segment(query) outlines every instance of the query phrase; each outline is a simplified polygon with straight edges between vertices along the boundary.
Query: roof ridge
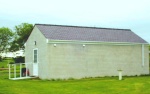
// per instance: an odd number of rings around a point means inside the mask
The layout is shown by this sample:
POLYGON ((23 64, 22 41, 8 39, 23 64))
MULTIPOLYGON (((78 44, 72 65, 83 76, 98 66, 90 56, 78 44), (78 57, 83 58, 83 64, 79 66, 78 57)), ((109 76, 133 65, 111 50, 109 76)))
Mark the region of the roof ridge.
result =
POLYGON ((79 26, 67 25, 63 25, 49 24, 34 24, 37 25, 50 26, 56 26, 67 27, 71 27, 84 28, 88 28, 99 29, 103 29, 114 30, 118 30, 131 31, 130 29, 125 29, 113 28, 109 28, 97 27, 93 27, 83 26, 79 26))

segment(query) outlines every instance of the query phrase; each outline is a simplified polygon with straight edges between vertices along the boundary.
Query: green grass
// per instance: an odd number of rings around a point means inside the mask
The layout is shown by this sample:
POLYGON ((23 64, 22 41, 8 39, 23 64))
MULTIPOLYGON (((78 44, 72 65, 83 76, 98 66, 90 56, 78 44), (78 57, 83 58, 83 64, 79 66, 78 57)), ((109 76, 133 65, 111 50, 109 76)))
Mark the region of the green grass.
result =
POLYGON ((61 80, 53 81, 36 79, 20 80, 9 80, 8 77, 8 71, 4 70, 1 70, 0 73, 0 94, 150 94, 150 76, 129 77, 123 77, 123 80, 119 81, 118 78, 119 77, 113 77, 95 78, 90 78, 77 80, 71 79, 73 80, 61 80))

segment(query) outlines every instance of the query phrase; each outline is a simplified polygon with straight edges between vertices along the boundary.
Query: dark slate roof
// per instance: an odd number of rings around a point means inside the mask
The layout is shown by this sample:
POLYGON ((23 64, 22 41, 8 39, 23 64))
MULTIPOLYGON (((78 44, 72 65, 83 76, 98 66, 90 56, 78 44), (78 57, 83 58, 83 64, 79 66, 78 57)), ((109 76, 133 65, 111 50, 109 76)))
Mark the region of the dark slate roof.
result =
POLYGON ((89 27, 77 26, 73 26, 59 25, 43 24, 35 24, 35 25, 47 39, 56 40, 72 40, 87 41, 91 41, 108 42, 120 42, 137 43, 148 43, 140 37, 134 33, 129 29, 122 29, 106 28, 89 27))

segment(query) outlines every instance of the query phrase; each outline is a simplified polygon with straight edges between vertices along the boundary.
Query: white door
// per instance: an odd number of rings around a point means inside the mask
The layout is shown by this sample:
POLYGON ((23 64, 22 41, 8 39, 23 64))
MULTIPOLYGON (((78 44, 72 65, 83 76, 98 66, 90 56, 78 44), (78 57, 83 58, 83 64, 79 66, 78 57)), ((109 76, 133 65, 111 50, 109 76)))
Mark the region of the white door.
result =
POLYGON ((33 76, 38 76, 38 49, 36 48, 37 49, 33 49, 33 76))

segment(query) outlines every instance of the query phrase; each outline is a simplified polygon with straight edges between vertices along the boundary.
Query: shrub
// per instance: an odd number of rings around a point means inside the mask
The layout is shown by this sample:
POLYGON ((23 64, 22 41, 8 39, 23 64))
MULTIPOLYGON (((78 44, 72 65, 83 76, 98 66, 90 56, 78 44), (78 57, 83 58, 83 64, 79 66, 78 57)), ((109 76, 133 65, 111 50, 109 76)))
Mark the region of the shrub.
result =
POLYGON ((9 64, 14 64, 14 62, 10 62, 9 64))
POLYGON ((0 61, 4 60, 3 59, 1 55, 0 57, 0 61))
POLYGON ((69 78, 67 79, 69 80, 75 80, 75 79, 71 77, 69 78))
POLYGON ((25 57, 18 56, 20 57, 13 58, 15 63, 24 63, 25 61, 25 57))

